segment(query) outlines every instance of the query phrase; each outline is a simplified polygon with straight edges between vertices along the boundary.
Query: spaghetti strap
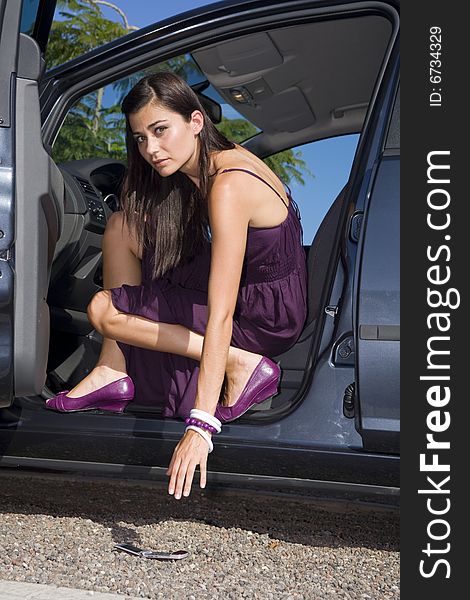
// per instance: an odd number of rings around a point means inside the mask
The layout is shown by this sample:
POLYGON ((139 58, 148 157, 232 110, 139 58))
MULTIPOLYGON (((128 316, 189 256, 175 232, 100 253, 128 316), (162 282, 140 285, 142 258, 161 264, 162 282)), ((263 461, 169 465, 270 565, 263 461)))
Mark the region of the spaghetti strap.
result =
POLYGON ((241 168, 231 168, 227 169, 223 169, 220 173, 223 173, 235 171, 241 171, 249 174, 255 177, 266 184, 269 187, 276 193, 286 207, 287 208, 289 207, 288 206, 282 197, 272 185, 260 176, 253 172, 249 170, 241 168))

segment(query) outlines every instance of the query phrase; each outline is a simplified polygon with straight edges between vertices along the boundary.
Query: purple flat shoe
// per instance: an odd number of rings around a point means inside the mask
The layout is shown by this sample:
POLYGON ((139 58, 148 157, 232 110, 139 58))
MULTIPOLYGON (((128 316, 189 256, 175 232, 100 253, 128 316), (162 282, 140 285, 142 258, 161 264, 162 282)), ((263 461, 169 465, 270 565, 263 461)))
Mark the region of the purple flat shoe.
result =
POLYGON ((233 405, 229 407, 224 407, 219 403, 216 409, 215 416, 222 422, 227 422, 235 420, 244 414, 250 407, 263 401, 277 393, 281 372, 281 368, 267 357, 263 357, 253 372, 237 402, 233 405))
POLYGON ((68 390, 60 392, 55 396, 46 401, 46 408, 60 412, 74 412, 90 410, 101 410, 119 413, 123 412, 127 405, 134 397, 134 385, 130 377, 125 377, 106 385, 86 395, 74 398, 67 396, 68 390))

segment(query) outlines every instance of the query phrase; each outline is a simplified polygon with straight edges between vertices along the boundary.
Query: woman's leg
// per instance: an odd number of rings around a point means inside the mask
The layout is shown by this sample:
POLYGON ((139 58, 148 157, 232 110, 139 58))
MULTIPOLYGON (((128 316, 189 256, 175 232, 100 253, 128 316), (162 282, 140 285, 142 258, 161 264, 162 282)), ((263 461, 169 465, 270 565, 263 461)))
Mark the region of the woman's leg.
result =
MULTIPOLYGON (((125 331, 133 333, 128 340, 120 335, 119 339, 132 345, 183 355, 200 361, 204 337, 182 326, 155 322, 136 316, 118 313, 111 301, 109 289, 124 285, 141 285, 141 251, 135 238, 129 230, 123 218, 123 212, 116 212, 108 220, 102 245, 103 257, 103 277, 104 291, 95 295, 90 304, 88 313, 91 321, 99 330, 102 314, 112 314, 118 317, 124 325, 125 331), (146 338, 147 344, 141 342, 146 338)), ((67 394, 70 397, 78 397, 89 393, 126 375, 126 365, 124 356, 114 339, 105 336, 98 361, 94 369, 67 394)), ((261 359, 261 355, 230 346, 226 372, 226 382, 223 404, 228 406, 236 402, 244 388, 251 374, 261 359)))
MULTIPOLYGON (((113 305, 110 292, 105 290, 94 296, 88 308, 88 314, 90 321, 98 331, 112 339, 117 339, 121 342, 146 349, 186 356, 200 362, 204 340, 203 336, 181 325, 156 322, 140 316, 119 312, 113 305)), ((230 346, 229 351, 226 370, 226 383, 223 403, 228 406, 235 403, 242 392, 249 378, 261 359, 261 355, 230 346)))
MULTIPOLYGON (((135 239, 131 234, 123 218, 123 213, 119 211, 113 214, 108 220, 102 244, 103 258, 103 283, 105 289, 119 287, 124 284, 133 285, 141 285, 141 252, 135 239)), ((126 365, 124 356, 115 341, 104 337, 99 358, 93 370, 67 394, 71 397, 78 397, 89 393, 126 375, 126 365)))

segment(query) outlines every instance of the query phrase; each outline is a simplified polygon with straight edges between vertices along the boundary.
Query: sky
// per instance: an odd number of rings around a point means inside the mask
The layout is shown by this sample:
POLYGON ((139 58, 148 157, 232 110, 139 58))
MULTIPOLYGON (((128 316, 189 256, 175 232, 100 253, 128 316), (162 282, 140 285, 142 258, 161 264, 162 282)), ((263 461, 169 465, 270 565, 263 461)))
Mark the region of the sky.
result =
MULTIPOLYGON (((134 25, 139 27, 143 27, 150 24, 192 9, 214 3, 207 0, 109 0, 114 4, 124 11, 127 17, 130 25, 134 25)), ((103 5, 101 8, 104 15, 110 18, 115 18, 116 12, 103 5)))
MULTIPOLYGON (((306 177, 304 186, 293 181, 291 186, 292 194, 300 208, 304 233, 304 244, 311 243, 313 236, 328 208, 335 199, 347 181, 359 136, 354 134, 333 139, 320 141, 301 147, 302 157, 315 177, 306 177)), ((134 25, 140 28, 186 11, 214 3, 206 0, 110 0, 124 12, 130 25, 134 25)), ((118 17, 116 12, 102 4, 101 9, 105 16, 114 20, 118 17)))

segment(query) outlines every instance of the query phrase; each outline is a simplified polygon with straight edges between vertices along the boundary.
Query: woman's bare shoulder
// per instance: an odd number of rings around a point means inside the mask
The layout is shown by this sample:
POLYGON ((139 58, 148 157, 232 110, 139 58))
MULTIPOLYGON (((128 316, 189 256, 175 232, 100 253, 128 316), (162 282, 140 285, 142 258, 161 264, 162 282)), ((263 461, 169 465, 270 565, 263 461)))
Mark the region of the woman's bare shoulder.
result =
POLYGON ((238 152, 234 150, 221 152, 217 157, 214 166, 215 167, 211 182, 211 191, 209 201, 209 208, 216 198, 217 212, 219 207, 224 211, 224 204, 234 203, 238 209, 248 221, 249 225, 256 227, 269 227, 276 226, 285 219, 285 208, 289 203, 289 199, 281 181, 275 173, 260 159, 244 149, 238 152), (279 198, 282 198, 283 206, 279 202, 279 198), (274 196, 273 191, 277 194, 278 198, 274 196))
POLYGON ((234 149, 226 150, 218 153, 215 160, 215 171, 209 176, 216 177, 220 174, 233 169, 242 169, 249 170, 256 172, 263 168, 263 161, 247 150, 237 145, 234 149))
POLYGON ((222 152, 218 155, 214 171, 210 176, 212 183, 219 182, 224 178, 230 177, 230 181, 233 182, 240 179, 246 187, 246 177, 253 177, 253 175, 262 180, 276 190, 282 195, 285 195, 284 186, 278 177, 269 167, 264 161, 244 148, 237 146, 235 149, 222 152), (240 171, 247 173, 240 178, 240 171))

